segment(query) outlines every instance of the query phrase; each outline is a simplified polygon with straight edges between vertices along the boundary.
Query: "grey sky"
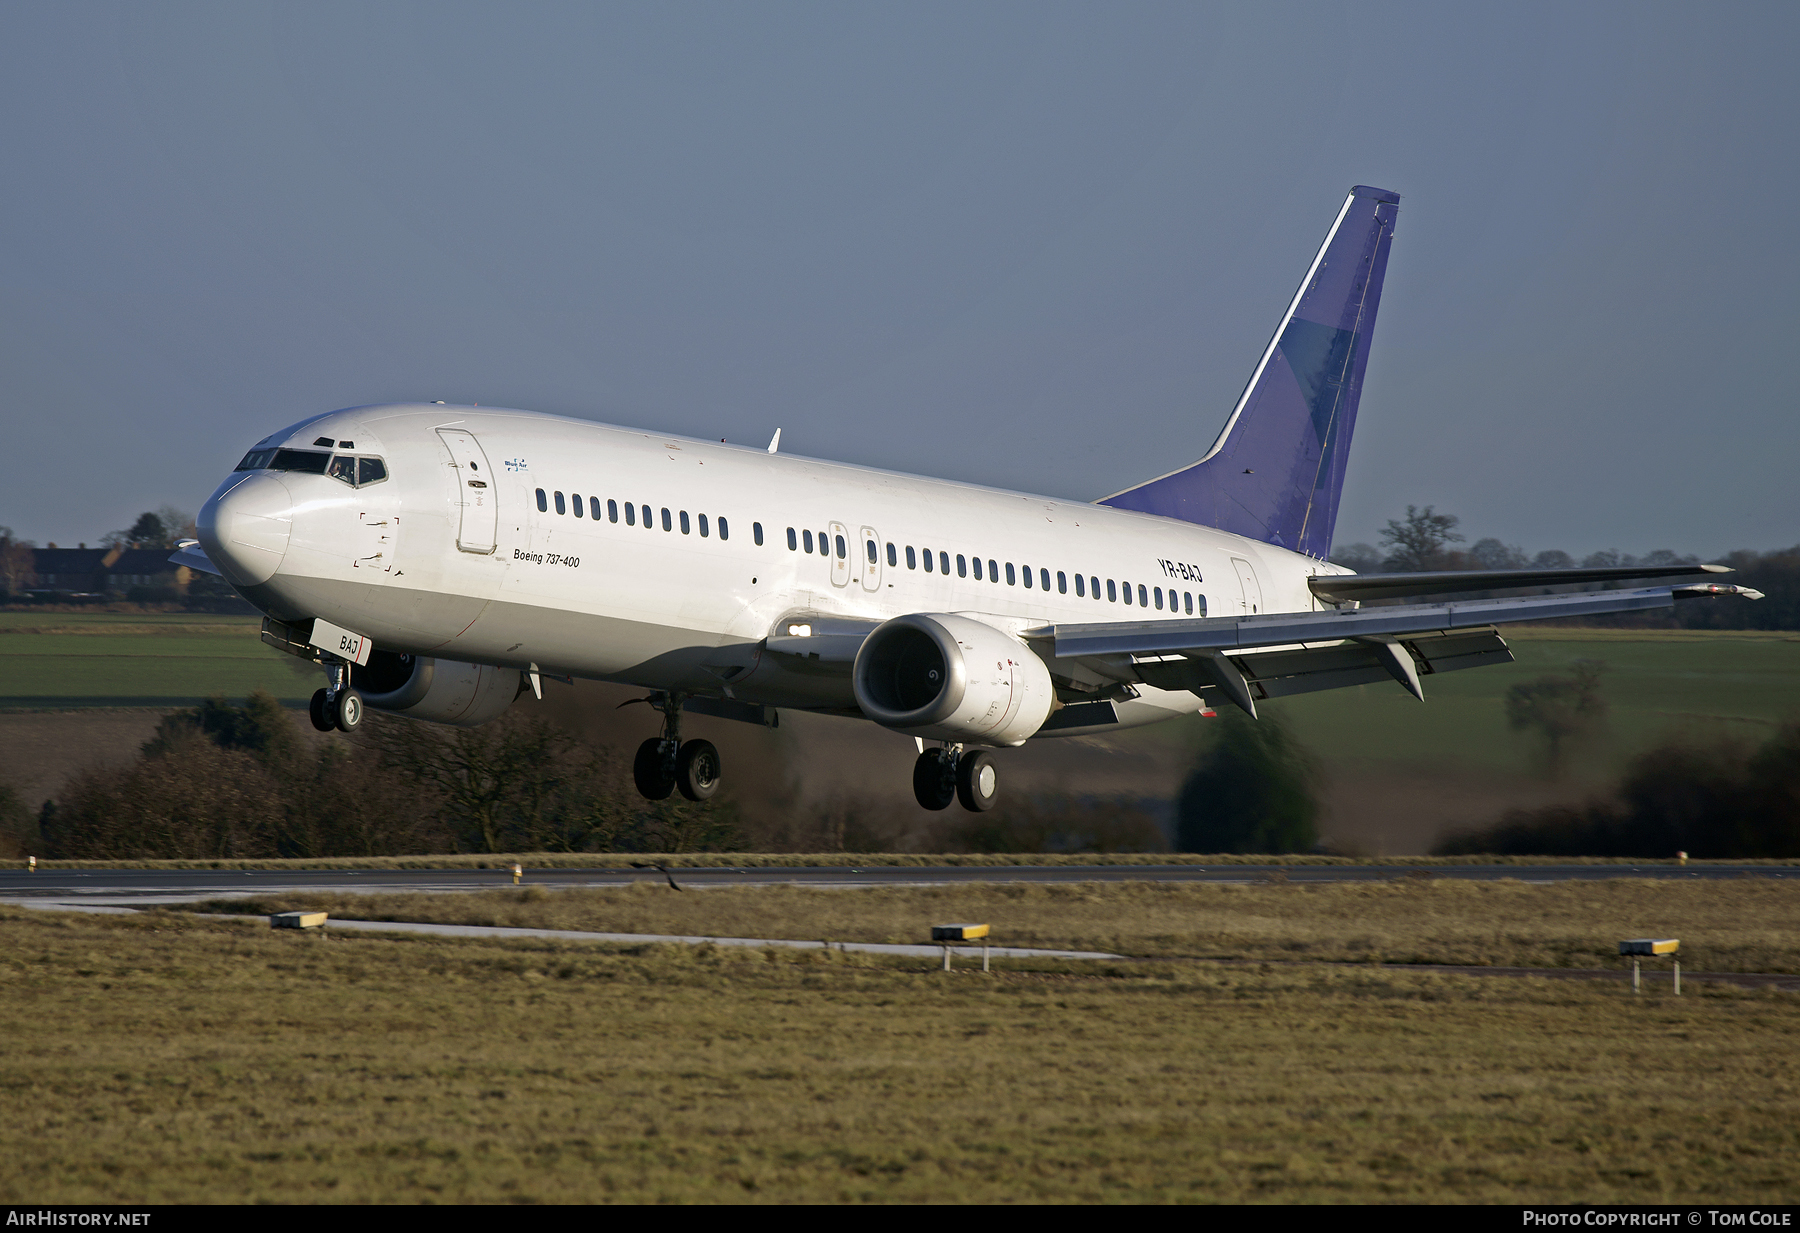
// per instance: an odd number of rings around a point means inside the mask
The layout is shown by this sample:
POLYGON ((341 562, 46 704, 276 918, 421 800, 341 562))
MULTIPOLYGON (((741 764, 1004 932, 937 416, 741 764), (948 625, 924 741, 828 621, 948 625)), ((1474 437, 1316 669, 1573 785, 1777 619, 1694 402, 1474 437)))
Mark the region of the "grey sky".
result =
POLYGON ((1378 184, 1404 196, 1337 539, 1368 539, 1409 501, 1461 514, 1467 531, 1539 548, 1711 551, 1800 541, 1800 487, 1789 479, 1800 434, 1785 370, 1795 354, 1797 6, 1772 5, 526 4, 40 4, 0 8, 0 219, 0 403, 8 437, 0 521, 41 542, 90 541, 164 501, 194 509, 254 439, 317 410, 389 399, 434 398, 516 406, 761 444, 778 425, 788 450, 1091 500, 1199 455, 1210 443, 1349 184, 1378 184))

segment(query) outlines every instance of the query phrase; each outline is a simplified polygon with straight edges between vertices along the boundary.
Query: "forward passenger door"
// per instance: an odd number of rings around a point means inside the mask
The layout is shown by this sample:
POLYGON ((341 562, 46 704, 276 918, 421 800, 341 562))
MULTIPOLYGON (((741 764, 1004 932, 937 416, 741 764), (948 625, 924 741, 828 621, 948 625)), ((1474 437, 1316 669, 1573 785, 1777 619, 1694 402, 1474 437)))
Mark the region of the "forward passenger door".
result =
POLYGON ((497 546, 497 480, 479 443, 473 434, 465 430, 441 428, 437 432, 450 454, 455 475, 460 519, 456 546, 465 553, 492 554, 497 546))

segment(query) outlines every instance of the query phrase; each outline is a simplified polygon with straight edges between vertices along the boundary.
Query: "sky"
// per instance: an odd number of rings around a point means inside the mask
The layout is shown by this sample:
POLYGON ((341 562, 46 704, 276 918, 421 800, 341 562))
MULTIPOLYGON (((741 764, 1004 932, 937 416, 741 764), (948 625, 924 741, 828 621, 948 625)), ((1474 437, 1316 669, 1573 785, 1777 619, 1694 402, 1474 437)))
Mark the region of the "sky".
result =
POLYGON ((89 542, 164 503, 195 510, 252 441, 332 407, 421 398, 509 406, 760 445, 779 427, 786 452, 1090 500, 1197 459, 1214 439, 1350 184, 1402 194, 1336 539, 1369 541, 1410 503, 1456 514, 1470 539, 1492 535, 1526 549, 1719 552, 1800 542, 1795 362, 1800 8, 1792 4, 854 3, 49 3, 11 0, 0 12, 0 425, 0 523, 37 542, 89 542))

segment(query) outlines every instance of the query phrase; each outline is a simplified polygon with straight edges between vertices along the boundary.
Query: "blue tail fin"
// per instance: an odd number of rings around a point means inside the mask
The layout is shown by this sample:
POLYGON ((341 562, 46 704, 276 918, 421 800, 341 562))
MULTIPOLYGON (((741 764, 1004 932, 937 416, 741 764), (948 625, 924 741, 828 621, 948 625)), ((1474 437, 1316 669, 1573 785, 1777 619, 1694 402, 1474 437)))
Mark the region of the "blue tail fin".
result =
POLYGON ((1208 525, 1321 558, 1329 554, 1363 377, 1397 213, 1398 194, 1358 185, 1350 193, 1217 441, 1199 462, 1101 500, 1102 504, 1208 525))

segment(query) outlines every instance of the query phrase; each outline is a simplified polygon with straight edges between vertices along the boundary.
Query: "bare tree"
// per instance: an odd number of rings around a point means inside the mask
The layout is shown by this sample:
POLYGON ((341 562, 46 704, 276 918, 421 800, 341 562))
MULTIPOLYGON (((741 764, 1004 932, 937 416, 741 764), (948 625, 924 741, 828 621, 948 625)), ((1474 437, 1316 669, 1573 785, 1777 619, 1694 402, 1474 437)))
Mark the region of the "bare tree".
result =
POLYGON ((1388 552, 1384 567, 1397 571, 1420 572, 1444 568, 1445 549, 1448 544, 1463 542, 1465 537, 1454 529, 1460 521, 1457 516, 1436 514, 1433 505, 1421 509, 1408 504, 1405 518, 1398 520, 1390 520, 1379 536, 1388 552))

